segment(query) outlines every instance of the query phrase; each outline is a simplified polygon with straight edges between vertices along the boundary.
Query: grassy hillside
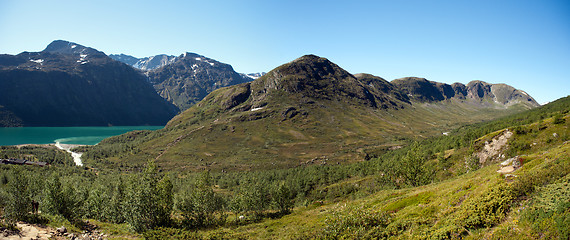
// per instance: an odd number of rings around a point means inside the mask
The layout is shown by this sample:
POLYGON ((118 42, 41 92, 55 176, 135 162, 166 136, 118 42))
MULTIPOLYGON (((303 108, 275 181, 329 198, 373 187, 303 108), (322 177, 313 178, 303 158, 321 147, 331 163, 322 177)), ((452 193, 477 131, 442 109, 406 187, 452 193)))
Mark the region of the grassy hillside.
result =
MULTIPOLYGON (((422 104, 403 110, 380 111, 372 112, 368 109, 351 106, 339 102, 329 105, 325 112, 319 107, 308 106, 304 109, 312 113, 297 119, 283 121, 281 114, 268 110, 261 110, 257 112, 226 116, 222 115, 215 118, 205 119, 186 127, 178 126, 154 133, 140 145, 136 145, 134 152, 123 152, 105 159, 114 164, 143 164, 149 159, 156 159, 158 164, 165 169, 181 169, 193 171, 206 169, 217 170, 238 170, 284 168, 299 166, 314 159, 327 160, 329 164, 363 161, 367 156, 391 147, 405 145, 404 139, 420 138, 439 135, 466 123, 473 123, 508 114, 512 111, 481 109, 470 109, 458 103, 422 104), (253 118, 262 117, 263 121, 254 120, 236 121, 235 118, 253 118), (161 136, 153 138, 156 134, 161 136)), ((183 122, 193 122, 204 113, 196 113, 191 120, 179 120, 183 122)), ((97 148, 104 148, 106 143, 114 140, 103 141, 97 148)))
POLYGON ((198 171, 206 169, 217 171, 261 170, 293 167, 310 164, 342 164, 367 160, 391 148, 398 148, 406 144, 406 140, 440 135, 462 125, 475 123, 526 110, 529 106, 521 103, 505 108, 492 102, 484 103, 453 98, 432 102, 409 101, 408 97, 382 78, 369 75, 354 76, 328 60, 314 56, 306 56, 279 67, 253 82, 216 90, 199 103, 172 119, 164 129, 150 133, 137 132, 105 140, 85 153, 85 162, 100 168, 121 166, 135 169, 153 158, 160 167, 167 170, 198 171))
MULTIPOLYGON (((438 170, 457 176, 423 186, 381 190, 368 195, 367 182, 380 182, 384 173, 378 169, 378 173, 372 176, 350 178, 328 186, 323 189, 330 189, 340 185, 350 185, 364 194, 343 195, 330 201, 316 202, 295 209, 292 214, 276 219, 269 219, 256 223, 202 231, 203 236, 225 235, 229 238, 262 239, 465 239, 537 239, 541 238, 556 239, 568 239, 570 233, 567 227, 570 222, 570 125, 570 117, 567 106, 569 102, 567 98, 557 106, 547 106, 546 109, 563 108, 561 112, 533 123, 514 126, 512 122, 525 118, 530 119, 546 111, 541 109, 484 125, 479 129, 511 122, 510 129, 514 134, 509 140, 508 147, 499 153, 519 158, 522 166, 511 173, 503 174, 497 172, 501 167, 500 162, 489 162, 467 170, 465 174, 456 174, 459 168, 467 168, 470 152, 459 149, 449 149, 445 158, 431 159, 439 164, 441 159, 447 159, 452 167, 438 170)), ((471 146, 477 148, 500 134, 503 130, 492 132, 475 140, 471 146)))
MULTIPOLYGON (((350 164, 304 165, 296 168, 224 173, 212 171, 199 173, 160 172, 151 161, 140 174, 66 167, 56 161, 50 168, 37 168, 22 166, 0 166, 0 203, 2 214, 0 228, 9 227, 14 219, 42 223, 52 226, 66 225, 73 232, 97 229, 112 237, 134 239, 145 237, 149 239, 383 239, 436 239, 457 238, 480 239, 531 238, 567 239, 569 215, 570 131, 570 96, 542 107, 494 121, 476 124, 453 131, 450 135, 424 139, 397 150, 388 151, 377 158, 350 164), (507 137, 506 145, 498 149, 491 161, 481 162, 478 154, 499 140, 507 137), (500 163, 513 157, 518 164, 514 172, 498 173, 500 163), (30 214, 28 201, 39 201, 42 214, 30 214)), ((2 149, 2 154, 11 155, 18 154, 35 155, 41 153, 40 149, 22 151, 2 149)), ((138 132, 141 137, 158 133, 138 132)))

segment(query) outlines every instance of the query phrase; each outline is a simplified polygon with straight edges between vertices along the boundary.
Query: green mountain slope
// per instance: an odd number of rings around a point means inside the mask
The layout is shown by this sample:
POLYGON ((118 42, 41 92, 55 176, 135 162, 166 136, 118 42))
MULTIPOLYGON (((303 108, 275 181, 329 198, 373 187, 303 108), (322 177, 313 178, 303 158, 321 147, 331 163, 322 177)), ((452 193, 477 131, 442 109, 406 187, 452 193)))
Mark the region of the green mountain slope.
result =
MULTIPOLYGON (((508 127, 479 137, 468 146, 448 149, 442 159, 436 154, 426 160, 425 164, 439 166, 445 161, 452 167, 438 168, 438 174, 451 176, 424 186, 381 190, 369 192, 372 186, 386 184, 382 180, 392 170, 373 163, 367 163, 377 171, 370 176, 356 176, 325 187, 321 191, 331 191, 335 189, 352 189, 332 200, 315 202, 295 209, 292 214, 275 219, 266 219, 259 222, 236 227, 224 227, 201 231, 204 236, 223 235, 230 238, 265 239, 507 239, 567 239, 570 235, 567 227, 570 220, 570 119, 569 113, 570 97, 566 97, 546 106, 485 124, 474 126, 470 130, 444 138, 466 137, 472 130, 487 131, 502 126, 508 127), (507 156, 482 164, 475 163, 474 168, 465 166, 469 159, 508 131, 513 131, 505 146, 494 155, 507 156), (518 164, 504 163, 511 156, 518 164), (456 173, 459 168, 472 169, 464 173, 456 173), (510 172, 502 172, 506 167, 515 166, 510 172)), ((433 148, 438 146, 437 141, 422 141, 423 148, 433 148)), ((371 161, 386 161, 386 158, 371 161)))
MULTIPOLYGON (((199 173, 161 172, 151 160, 142 172, 130 173, 117 170, 72 167, 71 157, 61 150, 44 146, 2 147, 0 156, 49 161, 53 165, 45 168, 30 166, 0 165, 0 209, 3 213, 0 219, 0 228, 12 230, 14 221, 37 222, 53 227, 64 226, 74 234, 90 234, 105 235, 110 238, 145 239, 515 239, 567 239, 570 234, 567 227, 570 220, 570 96, 544 106, 491 121, 466 126, 443 136, 427 138, 369 160, 350 164, 307 165, 295 168, 234 172, 203 171, 199 173), (41 213, 31 214, 31 200, 39 202, 41 213)), ((106 141, 118 143, 130 138, 132 143, 148 138, 154 139, 165 132, 132 132, 106 141)), ((136 148, 125 148, 118 152, 138 153, 136 148)), ((7 235, 18 233, 10 231, 7 235)))
POLYGON ((163 130, 151 133, 134 133, 104 141, 86 153, 87 161, 96 164, 103 161, 107 164, 139 165, 154 158, 162 168, 194 171, 203 169, 226 170, 238 170, 284 168, 310 164, 336 164, 366 160, 384 150, 402 145, 402 139, 440 135, 463 124, 484 121, 527 109, 535 105, 523 103, 513 104, 508 107, 499 103, 481 104, 479 100, 453 98, 426 102, 410 99, 403 90, 381 78, 365 74, 353 75, 324 58, 308 55, 278 67, 255 81, 217 90, 183 113, 173 118, 163 130))

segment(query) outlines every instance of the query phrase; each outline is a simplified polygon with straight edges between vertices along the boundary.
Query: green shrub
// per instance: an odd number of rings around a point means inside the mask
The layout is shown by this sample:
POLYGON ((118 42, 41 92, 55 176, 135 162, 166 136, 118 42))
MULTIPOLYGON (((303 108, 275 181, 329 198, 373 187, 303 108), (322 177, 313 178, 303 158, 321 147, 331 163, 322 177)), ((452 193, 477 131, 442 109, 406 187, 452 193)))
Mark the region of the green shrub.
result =
POLYGON ((429 203, 430 199, 430 198, 433 194, 430 192, 423 192, 418 194, 404 198, 400 199, 385 206, 384 205, 384 210, 389 211, 398 211, 408 206, 412 206, 420 204, 424 204, 429 203))
POLYGON ((465 234, 466 233, 466 229, 461 226, 453 224, 451 225, 447 225, 440 227, 439 227, 429 235, 429 239, 437 240, 444 239, 461 239, 461 236, 465 234))
POLYGON ((562 114, 560 113, 555 115, 554 115, 553 119, 553 123, 556 124, 561 124, 565 123, 565 119, 564 119, 562 114))
POLYGON ((81 214, 80 209, 81 205, 83 204, 79 197, 76 193, 76 189, 71 186, 62 184, 59 177, 57 173, 53 173, 51 177, 47 180, 45 185, 44 202, 43 207, 46 213, 56 215, 60 215, 72 222, 78 218, 81 214))
POLYGON ((498 183, 498 184, 488 189, 477 197, 467 200, 460 215, 460 221, 462 225, 470 229, 485 227, 490 227, 502 220, 511 208, 511 203, 514 199, 512 192, 509 186, 503 183, 498 183))
POLYGON ((350 209, 343 213, 337 211, 325 220, 325 226, 320 234, 319 238, 326 239, 370 239, 386 237, 386 233, 384 230, 392 220, 391 215, 386 212, 373 211, 360 209, 350 209))
POLYGON ((410 148, 407 152, 402 158, 398 167, 398 173, 401 178, 408 184, 412 186, 419 186, 424 185, 430 183, 433 179, 435 173, 434 169, 426 165, 426 159, 425 152, 426 150, 421 148, 418 142, 414 142, 410 147, 410 148))
POLYGON ((521 220, 530 224, 535 235, 541 235, 547 238, 569 239, 570 235, 570 229, 567 227, 570 226, 570 182, 569 184, 570 175, 568 175, 556 183, 547 185, 539 189, 533 199, 525 206, 521 215, 521 220))
POLYGON ((29 195, 28 186, 28 178, 23 174, 19 171, 15 171, 12 176, 11 180, 8 182, 6 190, 7 195, 6 204, 4 207, 4 214, 7 220, 11 222, 19 221, 23 221, 27 220, 30 216, 29 212, 31 212, 31 199, 29 195))
POLYGON ((224 211, 225 209, 225 202, 221 195, 214 192, 211 185, 211 177, 208 172, 205 172, 197 186, 194 186, 180 193, 177 198, 176 207, 181 213, 182 217, 182 225, 186 228, 201 228, 211 226, 215 226, 224 224, 227 216, 224 211))
POLYGON ((271 193, 272 202, 274 207, 275 208, 282 214, 286 214, 290 213, 290 212, 293 207, 294 203, 292 200, 293 196, 292 192, 288 186, 284 183, 280 183, 278 184, 273 186, 271 193))
POLYGON ((171 220, 170 216, 172 211, 173 201, 173 186, 167 176, 162 177, 158 174, 158 170, 154 162, 149 161, 147 167, 142 174, 133 176, 128 186, 126 200, 126 220, 136 232, 141 232, 158 227, 166 227, 171 224, 171 220))

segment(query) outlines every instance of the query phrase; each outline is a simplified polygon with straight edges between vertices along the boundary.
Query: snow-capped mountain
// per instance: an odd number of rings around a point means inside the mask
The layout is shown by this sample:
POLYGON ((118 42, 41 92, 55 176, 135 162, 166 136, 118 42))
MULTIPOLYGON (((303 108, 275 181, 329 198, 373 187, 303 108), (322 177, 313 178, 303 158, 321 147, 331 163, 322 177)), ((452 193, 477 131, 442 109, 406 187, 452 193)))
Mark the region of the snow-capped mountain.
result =
POLYGON ((112 54, 109 56, 113 59, 127 64, 133 66, 133 67, 144 71, 148 71, 156 69, 172 63, 177 60, 177 56, 171 56, 163 54, 142 58, 137 58, 129 55, 121 54, 112 54))
POLYGON ((123 54, 109 55, 113 59, 127 64, 144 72, 148 80, 154 87, 157 92, 164 98, 177 106, 180 110, 184 110, 201 100, 209 93, 219 88, 251 81, 263 75, 265 73, 242 74, 235 72, 231 65, 219 62, 213 59, 197 54, 188 52, 177 56, 172 56, 163 54, 144 58, 138 58, 123 54))
POLYGON ((254 73, 242 74, 242 76, 247 77, 248 77, 255 80, 256 79, 265 75, 267 73, 265 72, 257 72, 259 73, 254 73))
POLYGON ((185 53, 175 58, 173 62, 162 67, 144 73, 148 76, 148 81, 153 84, 157 92, 164 98, 176 105, 183 111, 203 99, 206 95, 219 88, 252 81, 253 79, 249 77, 245 77, 234 71, 231 65, 219 62, 213 59, 193 53, 185 53))
POLYGON ((129 66, 110 58, 101 51, 75 43, 56 39, 41 52, 24 52, 17 55, 0 54, 0 127, 31 126, 104 126, 113 125, 117 126, 138 125, 163 125, 179 111, 176 107, 159 96, 145 75, 129 66))

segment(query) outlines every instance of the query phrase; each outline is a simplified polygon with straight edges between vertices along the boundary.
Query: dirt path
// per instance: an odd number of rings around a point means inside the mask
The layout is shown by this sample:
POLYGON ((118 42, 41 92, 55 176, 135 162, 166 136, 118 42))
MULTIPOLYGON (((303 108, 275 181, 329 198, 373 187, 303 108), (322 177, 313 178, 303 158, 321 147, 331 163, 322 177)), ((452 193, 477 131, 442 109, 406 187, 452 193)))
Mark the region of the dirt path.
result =
POLYGON ((22 223, 17 223, 17 227, 21 230, 19 234, 15 235, 6 236, 2 235, 0 235, 0 239, 11 240, 29 240, 27 239, 33 240, 39 239, 43 240, 47 240, 50 239, 53 235, 54 230, 50 228, 44 228, 28 224, 22 223))

